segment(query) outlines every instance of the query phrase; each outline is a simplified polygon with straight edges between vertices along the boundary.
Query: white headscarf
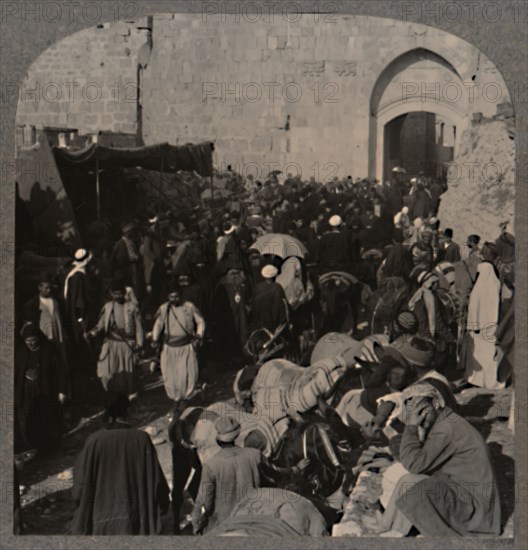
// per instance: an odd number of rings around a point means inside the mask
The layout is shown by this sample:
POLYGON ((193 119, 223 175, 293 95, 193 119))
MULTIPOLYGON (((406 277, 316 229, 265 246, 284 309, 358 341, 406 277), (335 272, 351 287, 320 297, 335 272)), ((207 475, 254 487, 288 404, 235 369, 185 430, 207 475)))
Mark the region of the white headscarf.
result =
POLYGON ((423 301, 427 312, 429 329, 432 336, 435 337, 436 325, 436 312, 434 295, 431 289, 432 284, 438 281, 438 277, 430 272, 423 275, 422 280, 421 287, 418 289, 409 302, 409 310, 414 311, 416 304, 421 300, 423 301))
POLYGON ((81 249, 76 252, 76 257, 79 252, 84 252, 86 257, 83 261, 73 260, 73 267, 70 271, 66 277, 64 287, 64 298, 67 299, 69 279, 76 273, 79 272, 86 274, 86 267, 92 259, 92 254, 88 252, 83 249, 81 249))

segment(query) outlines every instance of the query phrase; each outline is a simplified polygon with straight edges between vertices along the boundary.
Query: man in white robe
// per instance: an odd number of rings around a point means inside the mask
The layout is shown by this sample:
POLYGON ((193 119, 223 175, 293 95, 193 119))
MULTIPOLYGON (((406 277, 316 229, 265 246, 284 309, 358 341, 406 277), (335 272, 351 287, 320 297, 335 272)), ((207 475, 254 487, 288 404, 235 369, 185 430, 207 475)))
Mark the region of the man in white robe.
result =
POLYGON ((466 366, 465 377, 470 384, 489 389, 504 389, 504 383, 500 383, 497 379, 498 363, 496 352, 496 334, 499 318, 501 285, 494 266, 491 262, 483 261, 477 267, 477 278, 470 295, 468 308, 466 329, 469 334, 467 354, 465 353, 466 366))

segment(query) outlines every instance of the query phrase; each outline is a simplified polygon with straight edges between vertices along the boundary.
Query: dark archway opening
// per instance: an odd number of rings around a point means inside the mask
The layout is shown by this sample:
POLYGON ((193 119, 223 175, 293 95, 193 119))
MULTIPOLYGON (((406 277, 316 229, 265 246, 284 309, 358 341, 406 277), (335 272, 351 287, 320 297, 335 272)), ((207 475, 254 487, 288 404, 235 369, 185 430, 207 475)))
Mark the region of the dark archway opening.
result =
POLYGON ((395 118, 384 126, 383 180, 390 179, 392 169, 396 167, 404 167, 408 177, 416 177, 420 175, 426 177, 436 178, 441 176, 444 164, 452 161, 454 157, 454 143, 456 136, 456 126, 448 124, 434 113, 422 111, 417 111, 404 114, 395 118))

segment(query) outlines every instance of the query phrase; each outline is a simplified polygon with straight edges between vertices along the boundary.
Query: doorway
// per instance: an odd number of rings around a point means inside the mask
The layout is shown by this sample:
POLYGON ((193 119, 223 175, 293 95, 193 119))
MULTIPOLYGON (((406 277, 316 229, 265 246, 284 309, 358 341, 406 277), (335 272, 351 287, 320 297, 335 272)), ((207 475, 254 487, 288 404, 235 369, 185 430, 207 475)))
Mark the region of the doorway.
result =
POLYGON ((444 163, 453 161, 454 155, 454 142, 456 135, 456 127, 434 113, 425 111, 414 111, 398 116, 391 120, 384 126, 383 153, 383 180, 390 180, 391 172, 396 166, 404 168, 408 178, 421 176, 435 178, 441 175, 444 163))

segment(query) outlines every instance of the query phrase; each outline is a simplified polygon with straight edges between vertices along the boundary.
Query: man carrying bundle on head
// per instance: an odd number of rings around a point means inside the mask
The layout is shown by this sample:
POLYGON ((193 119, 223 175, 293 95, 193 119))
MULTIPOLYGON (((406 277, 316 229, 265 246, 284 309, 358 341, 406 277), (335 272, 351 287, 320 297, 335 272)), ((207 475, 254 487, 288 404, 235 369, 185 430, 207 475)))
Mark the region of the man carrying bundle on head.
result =
POLYGON ((166 392, 169 398, 175 401, 189 398, 194 391, 198 381, 199 369, 197 352, 202 343, 205 331, 205 322, 201 314, 193 303, 182 300, 182 295, 180 287, 173 284, 169 290, 168 301, 161 305, 157 313, 151 336, 153 343, 161 345, 160 365, 166 392))
POLYGON ((97 373, 106 392, 121 392, 133 399, 138 393, 138 354, 144 343, 144 333, 141 319, 137 305, 125 299, 126 289, 123 279, 114 279, 111 284, 111 292, 112 300, 106 303, 102 309, 99 321, 95 328, 88 333, 91 338, 103 332, 104 342, 100 354, 97 367, 97 373))

